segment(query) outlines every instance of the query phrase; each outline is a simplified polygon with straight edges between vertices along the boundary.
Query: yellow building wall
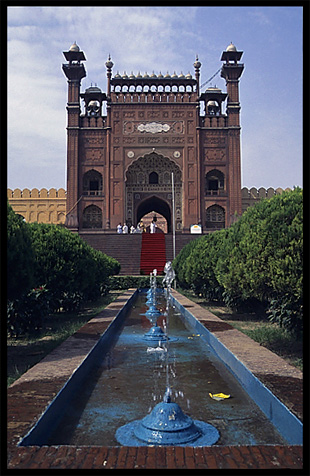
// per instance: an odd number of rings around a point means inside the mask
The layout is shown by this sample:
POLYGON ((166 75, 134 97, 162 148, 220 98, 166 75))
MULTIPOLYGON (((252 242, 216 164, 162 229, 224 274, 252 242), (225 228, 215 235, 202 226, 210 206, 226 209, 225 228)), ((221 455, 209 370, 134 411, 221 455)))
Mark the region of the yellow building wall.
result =
POLYGON ((53 224, 65 224, 66 208, 66 191, 62 188, 57 190, 53 188, 49 190, 44 188, 40 190, 35 188, 31 190, 27 189, 16 189, 12 190, 8 188, 7 193, 9 202, 15 212, 25 218, 26 222, 35 222, 53 224))

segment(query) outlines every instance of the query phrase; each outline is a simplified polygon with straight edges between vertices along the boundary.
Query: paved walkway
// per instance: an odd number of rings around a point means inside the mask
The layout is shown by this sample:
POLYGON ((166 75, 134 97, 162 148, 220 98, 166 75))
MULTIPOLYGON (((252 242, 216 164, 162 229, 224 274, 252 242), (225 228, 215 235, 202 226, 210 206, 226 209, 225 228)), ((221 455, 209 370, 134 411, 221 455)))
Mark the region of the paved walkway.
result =
MULTIPOLYGON (((299 470, 303 468, 302 446, 287 445, 247 446, 177 447, 113 447, 39 446, 17 447, 18 442, 25 436, 88 353, 134 291, 128 290, 93 319, 11 385, 8 390, 8 469, 15 469, 122 469, 273 469, 286 469, 299 470)), ((302 419, 302 373, 266 349, 251 340, 208 311, 174 291, 175 296, 183 306, 187 308, 227 347, 287 405, 298 417, 302 419)))

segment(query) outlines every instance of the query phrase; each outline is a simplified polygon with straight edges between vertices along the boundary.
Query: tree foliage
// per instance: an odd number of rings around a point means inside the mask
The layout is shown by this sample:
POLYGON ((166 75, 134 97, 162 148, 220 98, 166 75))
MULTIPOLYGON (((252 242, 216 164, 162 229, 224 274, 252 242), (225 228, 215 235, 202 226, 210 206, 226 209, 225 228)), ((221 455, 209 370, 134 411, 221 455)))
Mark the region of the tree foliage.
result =
POLYGON ((79 295, 85 299, 94 299, 100 295, 100 291, 107 281, 108 277, 112 274, 117 274, 120 269, 119 263, 114 259, 92 248, 83 240, 77 235, 62 227, 53 225, 33 223, 30 226, 32 242, 35 258, 35 268, 34 270, 36 285, 40 285, 45 284, 47 288, 52 293, 55 300, 63 299, 66 296, 79 295))
POLYGON ((42 318, 49 313, 60 310, 73 311, 77 309, 83 300, 92 300, 107 292, 109 288, 109 276, 116 274, 120 271, 120 264, 114 259, 94 249, 78 236, 61 226, 35 223, 29 224, 16 214, 8 203, 7 229, 8 233, 8 242, 7 246, 8 254, 8 281, 7 326, 9 335, 15 335, 36 330, 42 325, 42 318))
POLYGON ((21 216, 17 215, 13 210, 8 201, 7 202, 7 287, 8 299, 12 300, 28 292, 32 287, 34 282, 33 271, 34 257, 31 244, 31 237, 29 228, 21 216))

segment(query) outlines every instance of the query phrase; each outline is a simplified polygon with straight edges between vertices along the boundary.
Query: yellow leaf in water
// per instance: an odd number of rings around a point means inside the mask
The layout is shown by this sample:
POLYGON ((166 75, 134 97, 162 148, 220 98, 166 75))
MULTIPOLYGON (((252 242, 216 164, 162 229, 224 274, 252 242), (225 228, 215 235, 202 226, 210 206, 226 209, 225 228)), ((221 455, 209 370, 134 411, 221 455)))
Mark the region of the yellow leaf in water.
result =
POLYGON ((213 394, 209 393, 209 396, 213 399, 218 401, 223 400, 231 397, 229 396, 231 395, 222 394, 224 393, 213 394))

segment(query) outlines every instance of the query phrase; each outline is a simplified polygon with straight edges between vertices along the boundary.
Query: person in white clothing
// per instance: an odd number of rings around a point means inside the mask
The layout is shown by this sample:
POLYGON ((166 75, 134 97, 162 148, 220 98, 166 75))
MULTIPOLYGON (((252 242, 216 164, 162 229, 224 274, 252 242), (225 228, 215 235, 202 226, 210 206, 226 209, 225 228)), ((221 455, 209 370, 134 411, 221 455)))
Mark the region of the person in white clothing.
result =
POLYGON ((123 231, 121 223, 120 222, 117 226, 117 232, 118 234, 122 234, 123 231))
POLYGON ((150 233, 156 233, 156 226, 157 226, 154 220, 153 220, 150 225, 150 233))
POLYGON ((126 223, 124 223, 122 230, 122 231, 124 234, 128 234, 128 227, 126 223))

